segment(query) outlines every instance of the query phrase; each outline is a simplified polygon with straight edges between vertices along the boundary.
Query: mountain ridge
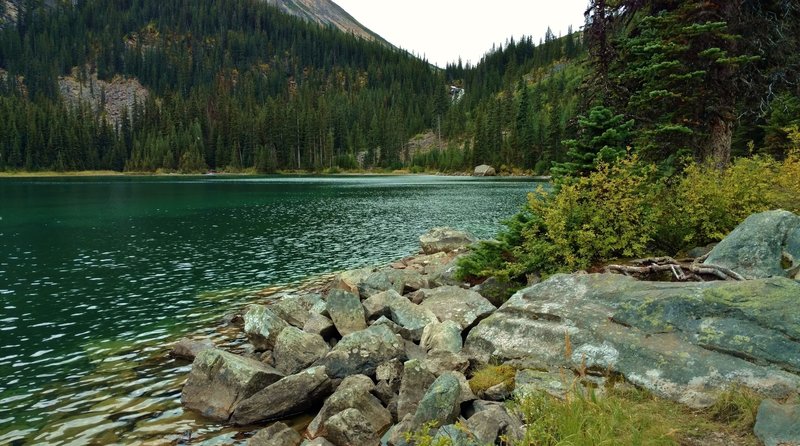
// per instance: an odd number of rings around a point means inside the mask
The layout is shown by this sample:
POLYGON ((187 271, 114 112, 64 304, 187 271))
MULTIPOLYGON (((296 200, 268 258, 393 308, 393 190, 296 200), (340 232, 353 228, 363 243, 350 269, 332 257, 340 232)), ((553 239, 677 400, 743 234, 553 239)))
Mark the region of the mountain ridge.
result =
POLYGON ((342 7, 330 0, 263 0, 268 4, 277 7, 282 11, 286 13, 323 26, 333 26, 341 31, 355 35, 368 40, 376 41, 388 46, 393 47, 393 45, 376 33, 363 25, 342 7))

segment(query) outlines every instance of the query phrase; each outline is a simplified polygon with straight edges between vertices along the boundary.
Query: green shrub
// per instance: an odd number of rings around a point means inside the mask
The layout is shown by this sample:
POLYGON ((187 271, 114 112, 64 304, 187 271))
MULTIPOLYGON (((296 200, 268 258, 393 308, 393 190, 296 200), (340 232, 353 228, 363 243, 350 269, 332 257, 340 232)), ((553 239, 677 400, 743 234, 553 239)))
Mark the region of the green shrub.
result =
MULTIPOLYGON (((492 276, 523 283, 528 273, 548 274, 584 269, 612 259, 661 254, 674 255, 679 252, 720 240, 751 214, 778 208, 800 213, 800 151, 794 150, 782 162, 766 156, 736 159, 725 171, 702 165, 690 165, 681 173, 668 178, 661 176, 654 165, 639 163, 635 157, 622 160, 615 165, 602 164, 587 177, 565 179, 557 183, 555 192, 540 190, 529 195, 527 204, 522 211, 504 223, 506 227, 494 241, 481 242, 470 254, 459 261, 459 276, 466 280, 492 276)), ((792 133, 800 146, 800 131, 792 133)))

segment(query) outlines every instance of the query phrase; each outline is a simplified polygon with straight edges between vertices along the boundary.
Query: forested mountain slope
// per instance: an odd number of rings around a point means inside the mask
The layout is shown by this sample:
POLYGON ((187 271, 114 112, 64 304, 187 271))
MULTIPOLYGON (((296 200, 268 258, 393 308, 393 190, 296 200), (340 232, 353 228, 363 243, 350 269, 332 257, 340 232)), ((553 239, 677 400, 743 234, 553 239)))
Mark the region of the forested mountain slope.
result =
POLYGON ((416 160, 426 167, 461 170, 483 161, 530 167, 547 156, 556 158, 558 143, 574 106, 564 107, 559 95, 573 64, 563 62, 580 54, 578 33, 560 40, 551 34, 538 46, 528 39, 493 50, 475 67, 457 65, 441 70, 402 51, 283 14, 279 9, 257 0, 157 1, 110 2, 90 0, 75 2, 20 1, 17 19, 0 31, 0 151, 0 169, 17 170, 61 169, 170 170, 182 171, 308 169, 409 166, 408 140, 414 135, 435 128, 452 150, 437 146, 437 152, 459 155, 441 167, 437 156, 416 160), (142 84, 141 95, 112 116, 107 106, 111 85, 132 81, 142 84), (552 86, 544 103, 534 86, 547 77, 559 80, 552 86), (447 94, 452 83, 465 87, 464 99, 456 102, 447 94), (518 93, 532 88, 532 103, 518 93), (87 89, 92 100, 77 104, 74 98, 85 98, 87 89), (64 94, 64 82, 72 86, 73 95, 64 94), (535 127, 544 115, 549 124, 535 127))

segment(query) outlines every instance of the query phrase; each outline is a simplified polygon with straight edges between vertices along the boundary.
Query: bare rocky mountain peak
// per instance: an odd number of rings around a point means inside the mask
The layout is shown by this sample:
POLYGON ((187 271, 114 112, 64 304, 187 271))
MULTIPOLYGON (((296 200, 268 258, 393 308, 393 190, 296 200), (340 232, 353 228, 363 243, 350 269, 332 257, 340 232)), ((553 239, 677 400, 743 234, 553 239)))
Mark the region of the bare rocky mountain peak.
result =
POLYGON ((326 26, 331 25, 342 31, 370 40, 377 41, 389 45, 391 45, 377 34, 365 27, 336 3, 330 0, 265 0, 266 2, 279 8, 283 11, 287 13, 318 24, 326 26))

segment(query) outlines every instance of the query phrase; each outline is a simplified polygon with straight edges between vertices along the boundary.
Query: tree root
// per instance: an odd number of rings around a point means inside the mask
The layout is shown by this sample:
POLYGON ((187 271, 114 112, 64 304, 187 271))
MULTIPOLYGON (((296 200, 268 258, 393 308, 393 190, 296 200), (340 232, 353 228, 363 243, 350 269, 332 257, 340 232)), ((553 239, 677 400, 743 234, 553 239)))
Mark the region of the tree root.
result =
POLYGON ((659 257, 634 260, 631 265, 609 265, 604 268, 605 272, 621 274, 645 279, 666 272, 671 272, 676 281, 703 281, 707 278, 712 278, 720 280, 733 280, 738 281, 745 280, 741 275, 727 268, 721 266, 701 263, 706 256, 692 260, 683 260, 679 262, 670 257, 659 257))

